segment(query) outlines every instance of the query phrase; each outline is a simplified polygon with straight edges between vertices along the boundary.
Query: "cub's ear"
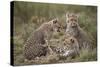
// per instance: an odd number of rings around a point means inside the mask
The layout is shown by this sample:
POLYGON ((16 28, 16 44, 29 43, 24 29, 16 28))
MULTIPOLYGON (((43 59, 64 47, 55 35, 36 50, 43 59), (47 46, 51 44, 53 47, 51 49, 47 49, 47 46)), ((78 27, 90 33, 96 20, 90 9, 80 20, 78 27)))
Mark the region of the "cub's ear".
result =
POLYGON ((53 25, 54 24, 58 22, 58 19, 54 19, 53 21, 53 25))
POLYGON ((75 42, 74 39, 70 39, 71 43, 74 43, 75 42))

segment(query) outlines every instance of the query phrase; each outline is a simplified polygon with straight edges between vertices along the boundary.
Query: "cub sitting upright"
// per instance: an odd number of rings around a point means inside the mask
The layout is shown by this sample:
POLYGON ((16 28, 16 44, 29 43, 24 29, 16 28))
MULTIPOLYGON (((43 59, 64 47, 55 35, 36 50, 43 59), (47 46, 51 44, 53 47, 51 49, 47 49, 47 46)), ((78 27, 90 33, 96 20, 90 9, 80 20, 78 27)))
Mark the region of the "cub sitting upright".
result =
POLYGON ((66 33, 68 33, 73 36, 78 40, 80 50, 81 49, 91 49, 91 43, 89 38, 85 31, 79 26, 78 21, 78 16, 76 14, 72 13, 68 14, 66 14, 66 20, 67 26, 66 33))
POLYGON ((46 23, 44 23, 37 29, 36 30, 36 31, 32 33, 32 34, 27 41, 24 46, 24 55, 25 59, 32 60, 36 58, 36 57, 45 56, 47 54, 48 50, 48 45, 46 45, 46 39, 47 41, 50 40, 51 37, 53 32, 56 30, 58 32, 60 32, 60 24, 58 23, 58 19, 54 19, 46 23))

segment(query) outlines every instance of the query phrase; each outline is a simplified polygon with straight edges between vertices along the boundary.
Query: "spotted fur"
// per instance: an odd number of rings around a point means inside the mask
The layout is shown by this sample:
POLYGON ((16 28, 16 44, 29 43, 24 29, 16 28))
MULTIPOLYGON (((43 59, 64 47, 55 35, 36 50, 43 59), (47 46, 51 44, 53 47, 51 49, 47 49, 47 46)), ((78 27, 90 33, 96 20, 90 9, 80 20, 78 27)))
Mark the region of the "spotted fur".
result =
POLYGON ((29 60, 32 60, 37 57, 44 56, 47 54, 48 50, 48 44, 46 44, 46 40, 50 40, 51 37, 53 32, 55 31, 55 28, 58 32, 59 30, 60 25, 58 23, 58 19, 54 19, 46 23, 43 23, 39 28, 35 30, 36 31, 32 33, 32 34, 28 39, 24 46, 24 52, 23 50, 24 54, 24 57, 29 60))

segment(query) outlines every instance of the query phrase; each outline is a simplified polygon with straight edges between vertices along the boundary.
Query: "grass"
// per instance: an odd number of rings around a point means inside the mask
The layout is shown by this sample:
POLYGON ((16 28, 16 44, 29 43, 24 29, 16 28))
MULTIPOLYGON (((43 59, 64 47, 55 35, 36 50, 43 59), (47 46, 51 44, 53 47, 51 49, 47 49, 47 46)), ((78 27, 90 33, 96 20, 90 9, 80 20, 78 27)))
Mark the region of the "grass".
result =
MULTIPOLYGON (((97 59, 97 22, 96 7, 92 6, 83 6, 79 5, 81 6, 75 5, 77 6, 73 5, 65 5, 59 4, 61 5, 55 4, 49 4, 33 3, 20 2, 16 2, 15 1, 14 6, 15 4, 14 9, 15 7, 14 12, 14 34, 13 38, 14 42, 14 65, 20 65, 37 64, 59 63, 74 62, 79 62, 92 61, 96 61, 97 59), (74 57, 76 58, 72 58, 60 57, 60 58, 55 54, 49 56, 43 57, 42 56, 41 61, 39 60, 37 60, 33 62, 26 62, 24 61, 23 52, 23 48, 24 44, 27 39, 31 34, 31 32, 35 31, 42 23, 47 22, 52 19, 56 17, 58 17, 63 27, 63 31, 58 34, 59 33, 54 33, 53 38, 52 36, 52 40, 55 39, 60 39, 61 37, 64 33, 66 24, 65 19, 66 19, 65 17, 66 11, 69 12, 73 12, 78 13, 80 14, 79 19, 79 23, 80 27, 86 31, 92 41, 93 46, 93 50, 92 52, 88 52, 85 50, 81 51, 79 56, 74 57)), ((56 41, 55 43, 53 43, 51 42, 50 44, 57 45, 56 41)))

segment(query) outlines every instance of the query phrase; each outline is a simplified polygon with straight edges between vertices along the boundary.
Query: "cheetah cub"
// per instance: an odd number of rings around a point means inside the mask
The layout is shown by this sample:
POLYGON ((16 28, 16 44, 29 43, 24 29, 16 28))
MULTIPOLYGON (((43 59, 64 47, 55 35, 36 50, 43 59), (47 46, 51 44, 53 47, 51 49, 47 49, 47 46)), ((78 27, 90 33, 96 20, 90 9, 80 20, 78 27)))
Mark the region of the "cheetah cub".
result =
POLYGON ((75 38, 69 34, 67 34, 63 36, 60 40, 60 42, 58 46, 51 46, 52 50, 60 56, 69 57, 73 57, 77 55, 79 55, 79 44, 76 38, 75 38))
POLYGON ((58 21, 58 19, 54 19, 50 21, 42 24, 41 26, 32 33, 32 36, 31 34, 24 46, 24 52, 23 50, 25 59, 32 60, 36 58, 36 57, 45 56, 48 52, 52 52, 51 48, 47 46, 50 46, 48 44, 50 43, 48 43, 52 36, 52 33, 55 31, 60 32, 60 25, 58 21))

